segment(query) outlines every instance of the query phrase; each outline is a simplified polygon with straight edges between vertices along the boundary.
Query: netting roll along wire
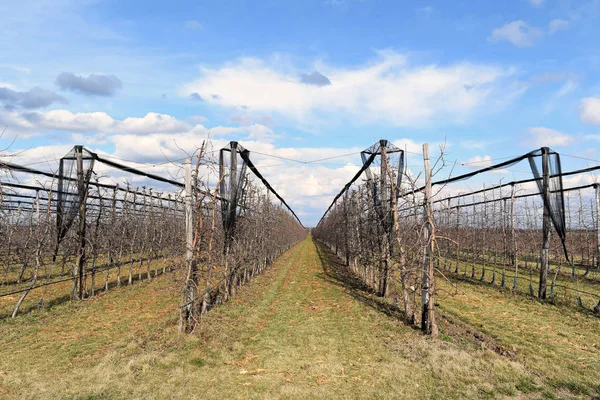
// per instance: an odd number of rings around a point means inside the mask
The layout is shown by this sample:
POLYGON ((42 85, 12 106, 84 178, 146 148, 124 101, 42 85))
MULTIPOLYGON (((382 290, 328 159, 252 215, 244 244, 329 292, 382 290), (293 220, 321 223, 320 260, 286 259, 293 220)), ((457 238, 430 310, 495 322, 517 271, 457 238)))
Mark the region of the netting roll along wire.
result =
POLYGON ((93 154, 81 146, 75 146, 72 150, 60 159, 57 196, 57 247, 67 233, 77 214, 80 205, 85 199, 93 169, 95 158, 93 154))
MULTIPOLYGON (((387 140, 383 139, 361 152, 361 157, 363 164, 361 168, 347 184, 342 189, 334 198, 332 202, 319 221, 317 225, 318 226, 343 194, 348 191, 354 182, 365 172, 367 179, 369 190, 377 208, 382 209, 378 199, 377 189, 377 184, 373 179, 373 174, 370 169, 375 161, 377 156, 381 156, 383 150, 385 149, 388 164, 392 170, 398 165, 395 190, 395 196, 399 197, 402 181, 402 176, 404 173, 404 151, 398 148, 387 140)), ((391 201, 391 194, 386 198, 391 201)))
MULTIPOLYGON (((382 206, 379 202, 380 197, 377 192, 387 190, 389 188, 380 188, 374 180, 372 172, 369 166, 374 160, 371 156, 375 155, 380 155, 380 168, 381 166, 381 157, 385 151, 388 166, 393 169, 397 164, 397 174, 395 186, 395 195, 398 196, 402 181, 402 177, 404 166, 404 151, 400 149, 388 141, 383 139, 361 152, 361 157, 367 178, 367 182, 375 202, 376 209, 382 206)), ((392 193, 387 194, 387 192, 383 198, 391 199, 392 193)), ((383 171, 382 174, 387 174, 387 171, 383 171)))
POLYGON ((531 152, 528 158, 531 169, 544 202, 544 207, 548 210, 554 227, 562 243, 565 255, 568 261, 566 242, 566 233, 565 206, 560 157, 558 153, 548 148, 542 148, 542 149, 531 152), (544 196, 544 183, 543 179, 544 171, 543 164, 545 154, 547 157, 549 181, 548 197, 544 196))
POLYGON ((241 154, 248 151, 236 142, 231 142, 219 151, 221 173, 220 189, 223 226, 227 243, 232 239, 235 228, 236 215, 238 203, 242 196, 246 172, 247 164, 241 154))

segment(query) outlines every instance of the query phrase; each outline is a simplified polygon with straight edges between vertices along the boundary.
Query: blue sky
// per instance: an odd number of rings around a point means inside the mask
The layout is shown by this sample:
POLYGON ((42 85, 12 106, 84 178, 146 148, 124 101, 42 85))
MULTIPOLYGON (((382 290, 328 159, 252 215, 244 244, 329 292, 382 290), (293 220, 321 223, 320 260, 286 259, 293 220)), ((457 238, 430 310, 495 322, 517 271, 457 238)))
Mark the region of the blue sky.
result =
MULTIPOLYGON (((253 1, 180 1, 24 0, 1 2, 0 13, 3 17, 0 42, 0 126, 7 127, 1 142, 6 146, 14 140, 10 152, 27 149, 15 159, 51 169, 71 145, 81 143, 92 149, 133 161, 156 163, 183 157, 201 143, 209 130, 217 148, 229 140, 239 140, 252 151, 307 161, 357 152, 383 137, 418 153, 421 144, 447 142, 447 160, 484 167, 498 157, 515 156, 546 144, 564 154, 590 159, 564 157, 565 169, 583 167, 599 159, 600 117, 600 1, 537 0, 489 1, 393 1, 365 0, 253 1)), ((359 163, 358 156, 340 157, 329 162, 305 165, 256 154, 256 158, 265 175, 309 225, 316 222, 335 193, 352 176, 359 163)), ((458 165, 453 174, 471 170, 458 165)), ((505 178, 522 177, 517 169, 505 178)), ((408 161, 418 170, 418 156, 408 161)), ((158 166, 155 172, 170 173, 158 166)))

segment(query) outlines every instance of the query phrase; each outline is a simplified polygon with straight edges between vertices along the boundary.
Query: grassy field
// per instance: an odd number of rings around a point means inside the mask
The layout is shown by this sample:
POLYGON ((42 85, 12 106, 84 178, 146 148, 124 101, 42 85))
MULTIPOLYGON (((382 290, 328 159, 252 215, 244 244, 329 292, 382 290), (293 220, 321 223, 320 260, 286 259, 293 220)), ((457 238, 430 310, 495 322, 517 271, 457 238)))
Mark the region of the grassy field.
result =
MULTIPOLYGON (((30 291, 19 309, 19 314, 25 314, 39 309, 41 304, 48 309, 69 301, 71 297, 71 292, 73 283, 69 269, 73 264, 69 264, 66 274, 50 274, 48 270, 52 270, 56 273, 58 269, 49 264, 44 266, 41 277, 36 284, 34 289, 30 291)), ((148 260, 144 259, 141 264, 139 258, 135 259, 132 268, 132 283, 148 279, 148 268, 150 268, 150 276, 153 278, 163 274, 163 267, 166 272, 181 264, 179 259, 171 257, 165 260, 161 259, 148 260)), ((105 264, 99 267, 94 280, 94 289, 95 295, 105 290, 106 275, 108 271, 108 289, 112 290, 117 287, 117 276, 120 271, 120 282, 122 287, 128 285, 130 262, 121 264, 120 268, 114 267, 107 269, 105 264)), ((23 282, 0 286, 0 321, 10 317, 22 293, 17 293, 5 296, 4 294, 26 289, 32 284, 29 270, 23 282)), ((87 271, 87 275, 85 280, 87 293, 91 296, 92 282, 91 271, 87 271)), ((16 271, 10 276, 16 280, 16 271)))
POLYGON ((373 296, 325 250, 308 238, 281 256, 268 271, 240 289, 237 296, 204 317, 201 329, 189 336, 180 336, 176 330, 178 295, 176 274, 168 274, 80 302, 67 302, 48 310, 34 311, 13 320, 0 320, 0 398, 63 399, 278 398, 519 398, 589 397, 600 394, 600 372, 598 348, 600 320, 585 314, 565 313, 559 308, 506 295, 491 287, 461 284, 459 295, 439 299, 440 307, 447 318, 441 320, 441 340, 429 340, 414 329, 398 323, 399 313, 387 302, 373 296))
MULTIPOLYGON (((600 299, 600 281, 579 276, 574 279, 569 275, 570 267, 563 265, 560 274, 556 274, 556 266, 552 265, 548 275, 547 290, 548 296, 550 296, 552 281, 555 277, 554 300, 577 307, 577 297, 581 297, 582 305, 591 311, 597 305, 600 299)), ((516 272, 512 266, 505 266, 505 288, 512 291, 515 275, 517 279, 517 292, 530 294, 530 278, 533 292, 537 297, 539 282, 539 270, 535 268, 535 264, 530 263, 526 269, 523 263, 519 263, 519 267, 516 272)), ((480 280, 483 273, 483 264, 471 260, 458 262, 458 274, 468 280, 480 280)), ((502 277, 502 265, 486 264, 485 268, 484 283, 491 284, 495 272, 495 285, 500 288, 502 277)), ((441 258, 439 268, 443 269, 446 262, 446 271, 453 274, 457 264, 457 259, 447 259, 441 258)))
MULTIPOLYGON (((589 312, 580 311, 569 306, 554 305, 540 302, 535 299, 500 291, 496 288, 464 281, 458 283, 458 294, 442 298, 438 300, 442 312, 479 330, 491 338, 506 351, 510 358, 516 360, 534 374, 544 378, 542 382, 545 390, 549 393, 563 393, 561 395, 600 396, 600 318, 589 312)), ((437 287, 450 291, 454 290, 440 280, 437 287)))

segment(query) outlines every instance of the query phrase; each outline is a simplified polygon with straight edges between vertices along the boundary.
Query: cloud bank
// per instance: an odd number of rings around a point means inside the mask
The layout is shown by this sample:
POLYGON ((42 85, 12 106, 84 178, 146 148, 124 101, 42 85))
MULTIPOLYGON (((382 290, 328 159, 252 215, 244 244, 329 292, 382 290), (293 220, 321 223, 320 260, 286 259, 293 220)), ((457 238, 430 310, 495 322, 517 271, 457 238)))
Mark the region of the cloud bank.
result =
POLYGON ((488 103, 509 98, 518 91, 510 80, 514 74, 512 70, 484 64, 462 63, 447 65, 413 65, 407 56, 391 51, 379 51, 377 59, 363 66, 352 68, 319 65, 319 71, 303 75, 295 71, 283 70, 258 58, 244 58, 217 68, 202 67, 200 78, 183 86, 180 91, 181 96, 200 98, 209 103, 234 109, 242 108, 257 113, 273 112, 295 120, 304 121, 322 116, 338 117, 360 123, 381 122, 401 126, 413 126, 429 124, 439 119, 452 123, 460 122, 469 117, 476 109, 485 108, 488 103))

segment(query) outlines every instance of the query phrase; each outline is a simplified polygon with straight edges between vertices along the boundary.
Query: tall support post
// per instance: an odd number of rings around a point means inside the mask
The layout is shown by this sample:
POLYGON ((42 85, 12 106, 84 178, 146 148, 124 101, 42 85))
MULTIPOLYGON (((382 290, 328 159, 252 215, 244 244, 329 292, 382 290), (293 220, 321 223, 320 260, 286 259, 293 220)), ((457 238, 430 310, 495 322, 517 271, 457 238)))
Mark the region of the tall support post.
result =
MULTIPOLYGON (((226 268, 229 268, 228 255, 233 238, 235 227, 235 223, 238 200, 237 185, 238 187, 237 176, 237 172, 238 168, 237 161, 238 150, 237 146, 238 142, 231 142, 230 161, 230 175, 229 198, 229 217, 231 221, 225 252, 225 262, 226 268)), ((234 296, 236 291, 235 272, 235 268, 232 267, 229 273, 228 284, 228 292, 229 296, 234 296)))
MULTIPOLYGON (((456 262, 455 273, 459 273, 460 261, 460 255, 461 249, 460 244, 461 242, 460 237, 461 239, 460 232, 460 216, 461 212, 460 199, 461 198, 457 199, 456 214, 456 231, 455 235, 458 239, 456 242, 456 256, 457 260, 456 262)), ((484 244, 485 242, 485 237, 484 239, 484 244)))
POLYGON ((57 208, 56 219, 56 229, 57 239, 55 248, 53 256, 53 262, 56 262, 60 246, 61 237, 62 233, 63 217, 64 210, 62 204, 61 199, 63 195, 63 184, 64 164, 64 160, 60 158, 59 165, 58 175, 57 194, 57 200, 56 204, 57 208))
POLYGON ((511 194, 510 215, 510 219, 511 241, 511 253, 510 255, 511 263, 516 269, 517 265, 517 250, 516 245, 515 222, 515 188, 514 183, 511 187, 511 194))
POLYGON ((185 162, 184 170, 185 176, 185 217, 186 239, 186 262, 188 269, 191 264, 193 255, 193 221, 192 198, 192 190, 191 177, 192 173, 191 158, 187 158, 185 162))
POLYGON ((517 248, 516 244, 515 223, 515 187, 514 183, 511 187, 511 194, 510 217, 511 243, 511 264, 514 268, 513 290, 517 292, 518 267, 517 248))
POLYGON ((78 195, 79 199, 79 206, 78 213, 79 223, 77 232, 78 240, 78 251, 75 275, 76 275, 74 288, 74 297, 81 300, 84 296, 85 284, 84 280, 85 258, 86 254, 85 251, 86 241, 85 237, 86 233, 86 219, 87 187, 85 180, 85 175, 83 163, 83 146, 75 146, 78 195))
POLYGON ((193 228, 192 187, 192 172, 191 157, 185 160, 184 168, 185 180, 185 218, 186 240, 186 266, 187 272, 183 295, 183 305, 181 309, 180 322, 180 331, 185 332, 189 332, 193 330, 196 322, 196 313, 197 307, 196 303, 197 285, 197 266, 193 259, 193 228))
POLYGON ((349 237, 349 227, 348 202, 348 189, 344 195, 343 201, 344 223, 345 224, 344 229, 345 251, 345 266, 348 268, 350 265, 350 260, 349 237))
MULTIPOLYGON (((237 162, 237 142, 231 142, 230 163, 230 195, 229 193, 230 202, 234 202, 230 206, 230 213, 235 215, 237 206, 237 184, 238 186, 237 177, 237 171, 238 167, 237 162)), ((230 233, 233 234, 233 232, 230 233)))
POLYGON ((542 192, 544 206, 543 209, 543 218, 542 233, 543 233, 541 254, 540 259, 540 274, 539 283, 538 298, 542 299, 546 299, 547 295, 547 283, 549 263, 549 249, 550 239, 551 219, 549 207, 550 203, 549 166, 549 149, 546 147, 542 147, 542 163, 543 185, 543 194, 542 192))
POLYGON ((39 189, 36 189, 35 207, 36 213, 36 226, 39 226, 40 222, 40 194, 39 189))
POLYGON ((387 141, 383 140, 380 143, 380 188, 379 192, 380 200, 380 210, 379 215, 381 227, 381 264, 381 274, 379 284, 379 295, 383 297, 387 295, 389 284, 389 277, 390 273, 389 268, 390 248, 389 237, 390 233, 388 209, 388 201, 389 203, 387 188, 388 160, 386 150, 387 141))
POLYGON ((421 309, 422 319, 421 328, 423 332, 434 336, 438 336, 438 329, 435 322, 433 293, 434 295, 434 265, 433 261, 434 247, 434 228, 433 215, 432 192, 432 173, 430 163, 429 148, 427 143, 423 145, 424 166, 425 178, 426 181, 424 195, 424 222, 425 228, 423 231, 424 249, 424 253, 421 288, 422 294, 421 309))
POLYGON ((600 269, 600 184, 594 184, 595 194, 595 200, 596 224, 595 229, 596 227, 596 267, 600 269))

